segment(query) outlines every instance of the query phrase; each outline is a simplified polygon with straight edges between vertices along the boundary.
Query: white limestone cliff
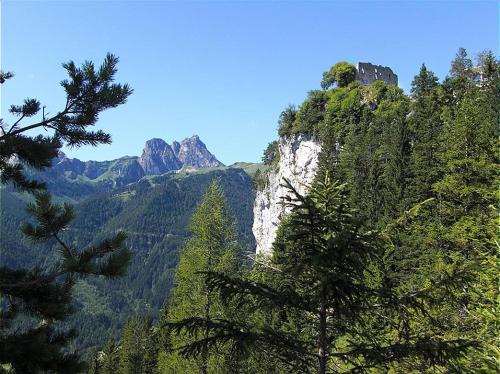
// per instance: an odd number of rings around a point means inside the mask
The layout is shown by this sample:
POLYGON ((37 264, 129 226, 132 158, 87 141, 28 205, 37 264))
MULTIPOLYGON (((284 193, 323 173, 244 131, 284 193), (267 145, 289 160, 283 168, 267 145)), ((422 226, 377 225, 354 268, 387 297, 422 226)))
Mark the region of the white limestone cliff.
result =
POLYGON ((276 232, 280 222, 287 211, 280 203, 283 197, 289 194, 287 189, 282 186, 284 177, 290 181, 293 186, 301 193, 305 192, 308 184, 312 182, 317 170, 319 154, 321 149, 320 144, 309 136, 301 134, 279 139, 279 151, 280 157, 278 170, 268 172, 267 181, 264 188, 256 191, 254 206, 254 214, 253 233, 256 240, 256 254, 271 254, 272 245, 276 236, 276 232))

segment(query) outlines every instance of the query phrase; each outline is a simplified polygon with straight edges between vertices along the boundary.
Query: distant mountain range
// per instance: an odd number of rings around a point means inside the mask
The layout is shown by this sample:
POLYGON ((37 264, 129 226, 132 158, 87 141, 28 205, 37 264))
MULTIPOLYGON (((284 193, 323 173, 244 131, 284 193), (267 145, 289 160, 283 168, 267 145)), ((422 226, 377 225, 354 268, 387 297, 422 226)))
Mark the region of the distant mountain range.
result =
MULTIPOLYGON (((122 230, 128 234, 127 245, 134 253, 126 276, 112 280, 93 278, 78 281, 74 296, 76 312, 67 323, 79 332, 72 348, 85 352, 104 345, 111 333, 116 338, 126 318, 135 314, 157 318, 161 307, 170 294, 180 251, 189 234, 186 230, 193 212, 214 177, 219 179, 225 193, 229 209, 235 218, 239 241, 247 251, 254 251, 255 243, 252 232, 253 206, 252 175, 263 165, 243 162, 225 166, 210 152, 197 135, 171 145, 160 139, 148 140, 140 157, 124 157, 109 161, 83 161, 61 154, 53 163, 53 167, 42 172, 29 170, 32 177, 44 181, 56 200, 74 203, 76 218, 64 234, 66 240, 80 249, 122 230)), ((2 264, 16 268, 40 266, 44 268, 55 261, 57 246, 52 243, 32 243, 23 238, 20 227, 30 219, 24 207, 33 197, 8 185, 0 185, 0 251, 2 264)))
POLYGON ((163 140, 158 138, 151 139, 147 141, 140 157, 133 157, 127 156, 111 161, 84 161, 74 158, 68 158, 62 151, 53 163, 53 167, 44 173, 46 176, 53 177, 63 176, 67 179, 75 181, 100 183, 112 187, 120 187, 138 181, 144 176, 159 175, 183 169, 194 169, 220 167, 224 166, 207 148, 197 134, 180 142, 174 141, 171 146, 163 140))

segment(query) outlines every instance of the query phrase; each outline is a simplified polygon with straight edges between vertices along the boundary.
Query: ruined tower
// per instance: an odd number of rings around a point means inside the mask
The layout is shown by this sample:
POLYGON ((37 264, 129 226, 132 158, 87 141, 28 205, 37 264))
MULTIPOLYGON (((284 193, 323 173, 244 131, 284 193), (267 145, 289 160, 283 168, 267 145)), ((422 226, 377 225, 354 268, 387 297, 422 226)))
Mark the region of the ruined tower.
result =
POLYGON ((362 85, 368 85, 372 84, 375 80, 381 80, 389 84, 398 85, 398 76, 388 67, 383 66, 379 65, 374 65, 370 63, 358 62, 356 67, 357 69, 357 75, 356 79, 360 81, 362 85))

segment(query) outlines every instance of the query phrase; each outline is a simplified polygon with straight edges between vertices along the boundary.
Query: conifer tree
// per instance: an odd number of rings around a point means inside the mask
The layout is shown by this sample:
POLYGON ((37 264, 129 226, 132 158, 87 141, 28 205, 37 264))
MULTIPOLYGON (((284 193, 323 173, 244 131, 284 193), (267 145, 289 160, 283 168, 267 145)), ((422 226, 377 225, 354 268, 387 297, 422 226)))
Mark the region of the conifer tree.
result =
POLYGON ((135 317, 128 320, 124 326, 120 342, 119 374, 153 374, 155 370, 157 357, 155 335, 152 330, 152 325, 149 319, 135 317))
POLYGON ((110 337, 107 342, 103 350, 102 355, 102 366, 101 364, 100 374, 116 374, 118 371, 119 359, 116 345, 113 337, 110 337))
POLYGON ((389 85, 381 81, 377 81, 370 86, 364 87, 354 83, 346 88, 336 89, 330 93, 324 123, 319 124, 322 130, 322 150, 320 158, 319 178, 325 177, 320 174, 326 172, 349 185, 351 196, 351 202, 373 227, 380 227, 403 212, 402 199, 406 192, 405 180, 408 170, 410 141, 407 117, 409 110, 409 102, 402 90, 393 85, 389 85))
POLYGON ((97 352, 93 352, 90 356, 89 363, 86 373, 89 374, 100 374, 101 372, 101 364, 99 354, 99 352, 95 351, 97 352))
POLYGON ((408 186, 408 190, 405 197, 408 206, 421 202, 433 196, 432 191, 432 186, 438 179, 441 172, 438 158, 439 138, 442 128, 442 124, 441 115, 443 106, 442 99, 442 91, 438 83, 438 78, 423 64, 418 75, 414 79, 412 83, 412 99, 409 126, 411 149, 408 178, 406 182, 408 186))
MULTIPOLYGON (((274 325, 256 325, 246 317, 227 319, 188 318, 171 324, 175 330, 199 339, 183 347, 183 354, 199 357, 208 349, 219 344, 232 344, 232 350, 241 354, 256 351, 264 352, 287 365, 292 372, 324 374, 328 372, 362 372, 372 368, 389 369, 393 363, 411 358, 423 359, 433 365, 440 364, 450 365, 473 343, 459 339, 445 339, 439 333, 439 326, 432 336, 409 325, 411 315, 417 315, 425 319, 424 305, 434 301, 432 293, 424 288, 405 292, 393 288, 394 281, 385 261, 386 247, 382 236, 376 232, 363 230, 356 211, 349 207, 345 185, 334 184, 327 178, 323 181, 316 181, 306 197, 298 193, 287 183, 293 196, 285 200, 292 209, 290 216, 283 223, 274 245, 270 267, 275 282, 265 283, 212 271, 207 274, 209 285, 219 291, 223 300, 251 306, 254 310, 273 310, 279 312, 283 322, 279 328, 274 325), (202 330, 210 333, 202 335, 202 330)), ((446 276, 432 279, 436 288, 442 291, 444 287, 453 287, 455 278, 446 276)))
MULTIPOLYGON (((90 131, 102 111, 125 103, 132 91, 128 85, 113 83, 118 59, 109 53, 100 68, 95 70, 94 63, 87 61, 79 69, 72 61, 63 65, 69 77, 61 82, 66 95, 66 102, 62 110, 53 115, 47 113, 38 100, 29 98, 19 105, 12 105, 9 110, 17 118, 11 125, 0 119, 0 171, 2 184, 9 183, 24 191, 34 193, 34 202, 28 205, 28 211, 35 219, 23 228, 24 234, 33 242, 44 242, 57 245, 60 258, 52 268, 12 269, 4 266, 0 267, 0 293, 4 300, 0 314, 0 364, 10 364, 17 373, 58 372, 78 372, 84 367, 76 354, 65 351, 65 347, 76 332, 56 329, 56 322, 63 320, 73 311, 71 303, 71 291, 77 277, 94 276, 115 277, 123 274, 129 259, 129 252, 124 246, 125 236, 122 232, 109 239, 80 250, 65 241, 63 233, 75 215, 69 204, 59 205, 53 203, 48 192, 44 191, 45 185, 26 176, 24 168, 42 169, 49 167, 63 145, 74 146, 106 144, 111 142, 110 135, 102 131, 90 131), (49 135, 29 135, 37 130, 48 131, 49 135), (30 123, 25 121, 40 115, 42 109, 41 118, 30 123), (15 329, 23 319, 23 329, 15 329)), ((12 73, 0 73, 1 84, 12 77, 12 73)))
MULTIPOLYGON (((217 271, 223 271, 232 274, 237 270, 237 251, 234 221, 228 211, 223 192, 219 180, 214 180, 209 187, 202 200, 192 217, 190 226, 191 238, 187 240, 180 259, 175 278, 175 286, 168 307, 167 322, 174 322, 187 318, 202 318, 209 320, 220 318, 229 314, 231 310, 222 308, 217 293, 208 287, 204 275, 200 272, 217 271)), ((196 360, 188 360, 177 354, 175 350, 188 344, 194 340, 186 334, 172 335, 170 342, 174 351, 161 353, 160 368, 166 373, 176 372, 183 373, 219 373, 228 372, 229 364, 223 350, 205 349, 196 360)), ((202 331, 201 335, 207 337, 208 331, 202 331)))
MULTIPOLYGON (((434 148, 434 166, 422 167, 422 172, 429 171, 426 188, 423 184, 415 198, 432 197, 420 207, 419 212, 408 224, 398 228, 398 234, 393 239, 397 249, 394 254, 398 256, 393 269, 399 273, 401 287, 410 288, 423 284, 430 284, 429 279, 459 271, 461 275, 458 287, 450 291, 445 302, 427 306, 427 311, 434 320, 446 327, 447 335, 473 341, 480 345, 480 349, 469 351, 457 364, 455 370, 462 372, 496 372, 494 355, 498 353, 497 345, 498 328, 492 317, 496 312, 498 293, 498 270, 495 264, 498 248, 497 240, 498 220, 498 107, 499 103, 498 62, 491 54, 485 53, 480 60, 484 63, 474 67, 466 57, 465 51, 460 51, 458 57, 452 64, 451 75, 443 84, 445 101, 441 105, 440 118, 442 122, 441 129, 434 142, 427 136, 428 141, 434 148), (479 71, 483 77, 478 78, 479 71)), ((432 330, 430 326, 420 323, 421 328, 432 330)), ((430 370, 429 366, 421 365, 420 370, 430 370)))
MULTIPOLYGON (((498 248, 497 236, 498 232, 498 160, 499 76, 499 63, 490 55, 483 66, 476 66, 473 71, 483 71, 482 81, 475 75, 466 75, 462 70, 452 71, 452 87, 460 98, 455 107, 445 112, 444 128, 440 138, 441 144, 440 156, 443 169, 443 176, 434 186, 437 196, 437 226, 442 234, 437 243, 448 263, 460 263, 470 271, 470 278, 462 284, 460 295, 461 305, 454 315, 456 319, 456 334, 481 339, 485 346, 494 347, 494 336, 498 336, 498 331, 491 322, 484 319, 483 311, 493 309, 498 295, 498 273, 493 270, 498 248), (466 92, 462 91, 464 84, 464 75, 469 77, 466 92)), ((489 365, 487 355, 476 355, 468 364, 469 370, 485 370, 485 365, 489 365)))

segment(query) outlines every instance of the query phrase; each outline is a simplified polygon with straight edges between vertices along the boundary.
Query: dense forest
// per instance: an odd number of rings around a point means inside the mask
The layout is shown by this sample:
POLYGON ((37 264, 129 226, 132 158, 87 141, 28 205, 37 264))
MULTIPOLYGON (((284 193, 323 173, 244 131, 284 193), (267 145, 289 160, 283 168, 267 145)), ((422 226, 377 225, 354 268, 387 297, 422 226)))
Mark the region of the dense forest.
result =
MULTIPOLYGON (((89 187, 65 181, 70 188, 65 188, 62 178, 58 178, 58 188, 54 190, 49 182, 49 189, 59 199, 68 199, 65 190, 72 196, 75 191, 82 189, 81 200, 74 205, 76 217, 64 235, 65 239, 80 246, 90 245, 120 230, 126 231, 128 235, 126 243, 132 254, 131 262, 128 267, 127 275, 110 282, 104 279, 79 280, 74 291, 75 307, 79 312, 68 318, 67 325, 79 331, 78 337, 72 342, 72 348, 84 352, 99 346, 111 335, 118 335, 128 315, 139 313, 156 319, 172 286, 179 251, 188 234, 186 229, 191 215, 204 192, 213 178, 219 178, 226 191, 230 208, 236 218, 239 241, 249 250, 254 246, 251 231, 252 207, 251 177, 242 170, 236 168, 188 175, 168 175, 151 178, 106 192, 95 192, 84 196, 89 187)), ((51 254, 54 250, 54 243, 34 246, 23 237, 19 227, 30 219, 25 207, 27 196, 7 188, 0 191, 2 202, 0 208, 0 234, 2 238, 2 264, 16 268, 35 266, 57 260, 51 254)))
MULTIPOLYGON (((458 372, 496 372, 498 353, 498 278, 497 259, 498 187, 499 63, 490 51, 478 55, 475 64, 461 48, 451 65, 450 75, 441 81, 423 64, 415 77, 409 96, 398 87, 379 81, 365 87, 355 80, 354 66, 341 62, 323 75, 322 90, 313 90, 298 108, 291 106, 282 112, 279 123, 279 136, 307 133, 323 144, 316 180, 305 197, 288 185, 291 195, 284 201, 292 210, 280 227, 271 258, 256 258, 250 267, 242 261, 221 186, 214 181, 191 219, 191 238, 184 243, 171 299, 167 299, 161 320, 156 323, 139 315, 131 316, 118 340, 110 338, 103 350, 92 355, 88 373, 227 373, 458 372)), ((271 166, 279 156, 276 143, 271 143, 264 154, 263 162, 271 166)), ((256 173, 256 189, 267 173, 256 173)))
MULTIPOLYGON (((38 125, 53 129, 54 137, 25 137, 17 124, 0 136, 2 261, 0 272, 1 307, 0 372, 119 374, 199 373, 203 374, 336 373, 495 373, 498 369, 498 141, 500 90, 500 63, 490 51, 480 53, 474 61, 461 48, 452 62, 449 75, 441 80, 424 64, 413 79, 410 93, 381 80, 365 86, 356 79, 356 67, 341 61, 323 74, 320 90, 310 91, 302 104, 283 109, 278 122, 278 135, 283 138, 306 134, 321 144, 318 171, 306 194, 299 193, 287 180, 281 181, 290 193, 281 202, 291 211, 280 224, 271 256, 251 256, 252 188, 260 189, 281 155, 275 141, 263 152, 264 167, 252 178, 240 168, 151 177, 111 190, 67 183, 60 175, 44 184, 36 179, 40 169, 48 168, 63 143, 96 145, 109 142, 108 134, 89 132, 100 111, 123 104, 132 92, 129 86, 113 83, 117 59, 109 54, 100 70, 87 62, 79 69, 72 63, 64 64, 70 79, 62 84, 69 99, 65 109, 38 125)), ((24 104, 10 109, 22 120, 40 112, 39 102, 26 100, 24 104)), ((2 83, 13 76, 1 72, 2 83)))

